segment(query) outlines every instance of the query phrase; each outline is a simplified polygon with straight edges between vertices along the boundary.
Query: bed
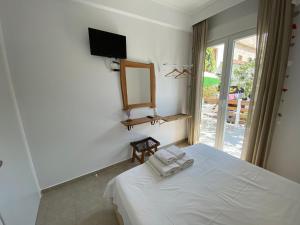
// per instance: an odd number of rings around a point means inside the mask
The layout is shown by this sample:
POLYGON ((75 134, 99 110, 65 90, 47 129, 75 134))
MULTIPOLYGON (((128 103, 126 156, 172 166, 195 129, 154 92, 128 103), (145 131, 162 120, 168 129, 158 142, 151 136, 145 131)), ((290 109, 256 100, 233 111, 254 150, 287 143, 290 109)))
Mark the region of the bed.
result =
POLYGON ((106 198, 111 198, 119 216, 119 220, 126 225, 293 225, 300 224, 300 185, 296 183, 231 156, 223 152, 202 144, 198 144, 183 149, 195 159, 193 166, 172 176, 165 178, 159 176, 146 164, 138 166, 119 175, 109 182, 104 193, 106 198))

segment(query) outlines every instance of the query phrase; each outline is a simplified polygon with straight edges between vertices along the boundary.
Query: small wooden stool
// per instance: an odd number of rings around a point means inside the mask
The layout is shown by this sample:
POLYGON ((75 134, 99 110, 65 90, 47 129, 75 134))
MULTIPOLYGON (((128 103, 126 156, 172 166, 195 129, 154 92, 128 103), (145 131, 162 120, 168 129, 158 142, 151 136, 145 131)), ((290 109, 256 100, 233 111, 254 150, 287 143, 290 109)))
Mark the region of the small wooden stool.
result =
POLYGON ((132 162, 134 162, 136 158, 142 165, 144 162, 145 158, 145 154, 154 154, 157 150, 157 148, 160 144, 160 142, 151 137, 149 137, 142 140, 134 142, 129 143, 132 147, 132 162), (141 153, 141 157, 138 156, 136 152, 141 153))

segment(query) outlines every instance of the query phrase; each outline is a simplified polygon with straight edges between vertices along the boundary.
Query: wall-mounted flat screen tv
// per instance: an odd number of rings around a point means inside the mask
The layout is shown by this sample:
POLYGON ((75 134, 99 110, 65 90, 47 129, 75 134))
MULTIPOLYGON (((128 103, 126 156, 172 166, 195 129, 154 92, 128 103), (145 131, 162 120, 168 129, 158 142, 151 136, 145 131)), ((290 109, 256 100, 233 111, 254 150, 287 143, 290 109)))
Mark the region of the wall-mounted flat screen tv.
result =
POLYGON ((126 36, 124 36, 95 29, 91 28, 88 28, 89 34, 90 49, 91 55, 101 56, 108 57, 124 59, 127 58, 126 43, 126 36))

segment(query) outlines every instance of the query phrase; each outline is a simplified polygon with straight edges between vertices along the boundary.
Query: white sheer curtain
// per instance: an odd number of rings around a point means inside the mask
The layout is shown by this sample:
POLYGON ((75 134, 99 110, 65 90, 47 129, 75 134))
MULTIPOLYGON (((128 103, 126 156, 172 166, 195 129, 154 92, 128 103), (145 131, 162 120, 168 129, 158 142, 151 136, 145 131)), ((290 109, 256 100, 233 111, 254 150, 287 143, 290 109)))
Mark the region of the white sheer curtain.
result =
POLYGON ((207 19, 193 26, 193 39, 192 60, 193 66, 191 80, 191 86, 189 106, 189 113, 193 116, 189 123, 189 133, 188 140, 189 144, 195 144, 199 142, 200 129, 201 113, 202 88, 204 67, 206 46, 207 46, 207 38, 208 26, 207 19))

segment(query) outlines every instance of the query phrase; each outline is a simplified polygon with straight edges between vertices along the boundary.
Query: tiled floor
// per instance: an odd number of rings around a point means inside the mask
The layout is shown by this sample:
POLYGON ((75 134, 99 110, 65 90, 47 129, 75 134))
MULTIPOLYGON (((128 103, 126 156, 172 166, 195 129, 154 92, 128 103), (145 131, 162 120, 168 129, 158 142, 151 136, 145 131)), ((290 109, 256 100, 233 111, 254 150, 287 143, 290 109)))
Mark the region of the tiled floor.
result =
MULTIPOLYGON (((224 144, 222 150, 227 153, 240 159, 242 151, 245 132, 245 125, 241 124, 236 125, 225 122, 224 137, 224 144)), ((201 121, 200 139, 200 143, 203 143, 215 147, 216 133, 217 121, 216 117, 208 117, 204 115, 201 121)))
MULTIPOLYGON (((41 201, 36 225, 117 225, 116 218, 110 201, 103 198, 103 193, 108 181, 119 174, 139 164, 127 161, 103 170, 96 175, 90 175, 73 182, 64 185, 55 189, 53 189, 43 194, 41 201)), ((188 145, 184 143, 182 143, 177 146, 184 147, 188 145)))
POLYGON ((117 225, 116 218, 110 201, 103 198, 103 193, 108 181, 117 175, 139 164, 134 164, 128 161, 122 163, 106 169, 98 173, 98 175, 91 175, 49 191, 43 194, 41 201, 36 225, 117 225))

